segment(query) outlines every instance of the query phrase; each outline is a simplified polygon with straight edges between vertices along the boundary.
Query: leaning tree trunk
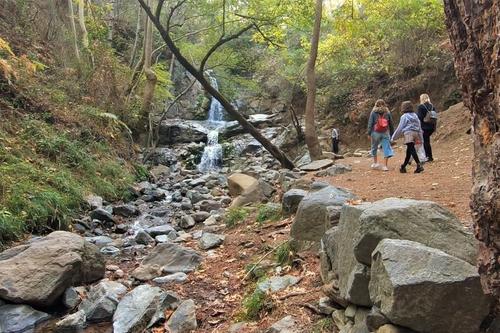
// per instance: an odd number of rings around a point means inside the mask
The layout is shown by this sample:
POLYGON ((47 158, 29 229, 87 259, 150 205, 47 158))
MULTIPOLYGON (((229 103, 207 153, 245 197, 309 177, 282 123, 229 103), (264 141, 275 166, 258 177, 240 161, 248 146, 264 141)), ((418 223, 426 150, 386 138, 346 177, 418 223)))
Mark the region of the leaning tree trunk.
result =
POLYGON ((316 0, 315 19, 311 42, 311 47, 309 59, 307 65, 307 96, 305 112, 305 139, 311 160, 321 159, 322 153, 316 129, 315 114, 316 86, 316 77, 315 68, 318 51, 318 47, 320 34, 322 14, 322 0, 316 0))
POLYGON ((495 297, 498 312, 500 300, 500 130, 500 36, 500 2, 496 0, 445 0, 446 22, 455 55, 455 69, 462 84, 464 103, 472 111, 473 127, 474 155, 473 168, 473 186, 471 204, 476 236, 480 242, 480 250, 478 264, 485 291, 495 297))
MULTIPOLYGON (((145 122, 149 117, 150 112, 152 108, 155 88, 157 80, 156 75, 152 68, 152 58, 153 36, 152 23, 150 19, 146 18, 145 25, 144 50, 144 71, 146 79, 144 90, 143 102, 142 117, 145 122)), ((153 0, 148 0, 148 5, 151 7, 153 3, 153 0)))
MULTIPOLYGON (((228 114, 234 118, 242 127, 245 131, 251 135, 274 157, 279 161, 284 168, 293 169, 295 164, 277 147, 273 144, 264 136, 240 113, 236 109, 227 98, 211 85, 205 77, 202 71, 196 69, 176 46, 169 33, 161 23, 159 17, 161 10, 156 12, 158 16, 155 16, 151 10, 151 7, 146 4, 145 0, 138 0, 148 16, 158 30, 162 38, 177 60, 202 86, 207 93, 220 102, 228 114)), ((159 10, 165 1, 160 1, 159 10)))
POLYGON ((81 59, 79 50, 78 45, 78 37, 76 29, 75 19, 74 17, 73 0, 68 0, 69 19, 72 32, 75 55, 78 61, 81 59))

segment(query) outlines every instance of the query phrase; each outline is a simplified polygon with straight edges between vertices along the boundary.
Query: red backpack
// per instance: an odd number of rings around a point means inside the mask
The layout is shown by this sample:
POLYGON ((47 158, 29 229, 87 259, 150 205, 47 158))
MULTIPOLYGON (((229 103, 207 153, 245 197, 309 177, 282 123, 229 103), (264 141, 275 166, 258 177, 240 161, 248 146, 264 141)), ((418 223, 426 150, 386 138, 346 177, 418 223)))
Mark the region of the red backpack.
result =
POLYGON ((384 114, 379 114, 377 121, 375 124, 374 130, 375 132, 384 133, 388 130, 389 123, 387 119, 384 116, 384 114))

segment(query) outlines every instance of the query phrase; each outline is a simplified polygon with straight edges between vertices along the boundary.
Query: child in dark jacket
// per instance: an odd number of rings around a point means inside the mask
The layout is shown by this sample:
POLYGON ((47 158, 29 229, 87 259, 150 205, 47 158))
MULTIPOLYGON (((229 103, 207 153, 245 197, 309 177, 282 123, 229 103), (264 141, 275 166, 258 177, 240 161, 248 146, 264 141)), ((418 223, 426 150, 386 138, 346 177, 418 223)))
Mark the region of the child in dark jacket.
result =
POLYGON ((420 173, 424 170, 418 156, 415 146, 416 142, 422 141, 422 131, 419 118, 414 111, 412 103, 409 101, 404 101, 401 106, 401 110, 403 114, 401 117, 400 122, 396 130, 392 136, 393 141, 398 139, 399 137, 404 136, 404 142, 406 146, 406 156, 404 162, 400 168, 400 173, 406 173, 406 167, 409 163, 411 156, 416 161, 417 167, 414 173, 420 173))

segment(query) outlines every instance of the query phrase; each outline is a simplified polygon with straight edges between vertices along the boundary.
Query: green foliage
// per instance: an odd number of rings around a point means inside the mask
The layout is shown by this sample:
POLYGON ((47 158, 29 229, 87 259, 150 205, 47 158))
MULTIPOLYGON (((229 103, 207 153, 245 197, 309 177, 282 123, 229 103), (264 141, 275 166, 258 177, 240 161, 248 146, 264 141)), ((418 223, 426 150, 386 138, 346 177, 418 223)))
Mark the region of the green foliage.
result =
POLYGON ((264 292, 256 288, 253 293, 247 296, 243 301, 243 305, 244 309, 243 318, 246 320, 255 320, 259 319, 260 314, 264 311, 272 309, 272 301, 269 296, 264 292))
POLYGON ((228 227, 232 227, 242 222, 246 219, 249 214, 249 210, 247 208, 239 207, 232 207, 227 210, 225 216, 225 223, 228 227))
POLYGON ((251 271, 251 272, 249 275, 250 278, 257 280, 263 278, 266 274, 266 268, 260 265, 256 264, 248 264, 247 266, 246 264, 245 270, 247 273, 251 271))
POLYGON ((281 219, 282 215, 281 207, 279 205, 273 204, 260 204, 257 209, 256 222, 261 223, 263 223, 267 221, 277 221, 281 219))
POLYGON ((295 256, 295 251, 291 243, 289 241, 282 244, 276 249, 276 253, 275 257, 278 264, 283 266, 286 265, 290 265, 292 262, 295 256))
POLYGON ((137 172, 118 162, 110 152, 106 144, 82 141, 72 133, 66 132, 35 118, 28 118, 18 121, 9 120, 6 124, 18 124, 12 129, 16 136, 10 136, 10 131, 6 131, 0 137, 0 172, 2 179, 0 186, 0 244, 16 239, 26 232, 45 232, 58 229, 67 229, 69 221, 81 208, 84 196, 89 193, 100 195, 109 200, 126 199, 130 197, 129 187, 136 179, 134 174, 142 174, 139 168, 137 172))

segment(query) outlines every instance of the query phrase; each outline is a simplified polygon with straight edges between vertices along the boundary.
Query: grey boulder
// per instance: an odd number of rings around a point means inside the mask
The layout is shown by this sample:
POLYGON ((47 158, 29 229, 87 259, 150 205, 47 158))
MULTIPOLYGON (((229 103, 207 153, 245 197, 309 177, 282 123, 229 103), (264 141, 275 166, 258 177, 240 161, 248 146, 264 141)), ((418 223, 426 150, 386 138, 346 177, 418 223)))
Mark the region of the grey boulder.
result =
POLYGON ((34 332, 34 329, 40 324, 50 319, 50 315, 40 311, 38 311, 27 305, 4 305, 0 307, 0 332, 5 333, 29 333, 34 332))
POLYGON ((275 276, 265 280, 257 284, 257 289, 262 292, 266 293, 267 292, 277 292, 287 288, 288 287, 297 284, 300 280, 299 278, 291 275, 286 275, 284 276, 275 276))
POLYGON ((118 205, 113 208, 113 213, 120 216, 125 217, 130 217, 138 215, 139 213, 138 209, 133 205, 131 204, 121 204, 123 205, 118 205))
POLYGON ((96 246, 86 241, 81 237, 73 233, 62 231, 56 231, 34 242, 12 248, 0 254, 0 297, 14 303, 20 303, 46 307, 55 304, 67 288, 74 285, 79 285, 93 282, 105 276, 105 266, 103 258, 96 246))
POLYGON ((161 275, 162 273, 171 273, 182 272, 187 273, 193 271, 201 264, 202 258, 196 251, 173 243, 163 243, 157 245, 151 252, 149 255, 144 258, 139 267, 132 272, 132 276, 137 279, 143 281, 150 280, 161 275))
POLYGON ((293 317, 289 315, 283 318, 277 322, 273 324, 270 328, 265 331, 265 333, 299 333, 301 332, 296 321, 293 317))
POLYGON ((66 333, 81 332, 86 326, 86 316, 84 311, 81 310, 68 315, 56 323, 55 331, 58 333, 66 333))
POLYGON ((214 248, 219 246, 224 242, 225 236, 206 232, 203 232, 198 244, 201 249, 206 250, 214 248))
POLYGON ((392 323, 421 332, 446 333, 475 333, 479 331, 479 326, 489 311, 490 299, 484 295, 481 287, 480 278, 475 267, 464 261, 437 249, 431 248, 419 243, 406 240, 384 239, 378 245, 373 254, 370 283, 369 288, 373 303, 379 307, 381 311, 392 323))
POLYGON ((355 195, 344 189, 331 186, 327 186, 317 191, 311 192, 304 197, 298 206, 298 210, 291 228, 291 237, 300 241, 319 241, 328 229, 338 223, 339 214, 336 214, 337 220, 331 220, 332 208, 339 212, 341 208, 347 200, 356 199, 355 195))
POLYGON ((142 332, 149 326, 154 324, 160 314, 178 302, 178 298, 172 294, 163 292, 160 288, 147 285, 141 285, 125 295, 118 305, 116 311, 113 316, 113 333, 133 333, 142 332))
POLYGON ((282 204, 282 210, 284 214, 288 215, 295 214, 301 201, 308 193, 307 191, 300 189, 292 189, 288 191, 283 195, 282 204))
POLYGON ((195 304, 193 300, 187 300, 182 302, 168 320, 167 325, 171 333, 189 333, 197 329, 196 312, 196 308, 195 304))
POLYGON ((193 227, 197 224, 196 223, 192 216, 188 215, 182 215, 179 222, 179 227, 183 228, 184 229, 188 229, 193 227))
POLYGON ((100 283, 92 287, 89 292, 87 298, 83 300, 78 309, 84 312, 88 322, 99 322, 109 320, 115 311, 120 298, 127 292, 127 288, 120 283, 113 281, 101 281, 100 283))
POLYGON ((320 160, 316 160, 309 163, 300 167, 300 170, 309 172, 310 171, 315 171, 326 168, 334 164, 334 161, 330 159, 324 159, 320 160))

